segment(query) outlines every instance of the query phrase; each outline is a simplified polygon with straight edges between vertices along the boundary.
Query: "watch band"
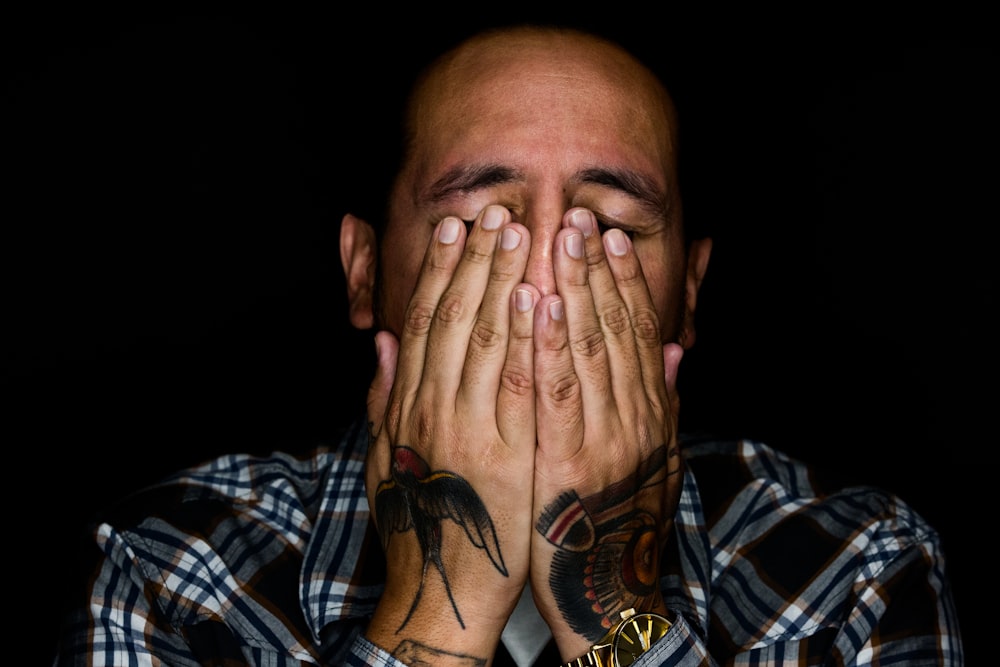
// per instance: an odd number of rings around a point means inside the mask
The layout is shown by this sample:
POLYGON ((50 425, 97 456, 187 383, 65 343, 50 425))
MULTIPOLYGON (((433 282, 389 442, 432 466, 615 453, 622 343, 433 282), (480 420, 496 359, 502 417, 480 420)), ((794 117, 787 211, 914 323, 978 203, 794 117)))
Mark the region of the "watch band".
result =
POLYGON ((662 615, 650 612, 637 612, 633 607, 620 613, 621 621, 588 650, 588 652, 579 658, 563 664, 561 667, 624 667, 631 664, 651 647, 653 643, 665 634, 673 623, 662 615))

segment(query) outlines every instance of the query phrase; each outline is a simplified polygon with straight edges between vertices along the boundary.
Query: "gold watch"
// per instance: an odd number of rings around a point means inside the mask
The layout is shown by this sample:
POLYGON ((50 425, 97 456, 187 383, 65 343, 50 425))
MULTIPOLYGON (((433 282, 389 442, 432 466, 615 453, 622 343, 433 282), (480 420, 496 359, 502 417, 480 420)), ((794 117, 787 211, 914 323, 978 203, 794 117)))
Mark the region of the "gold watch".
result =
POLYGON ((665 634, 672 624, 668 619, 661 615, 651 612, 637 612, 633 607, 621 612, 621 621, 594 645, 588 653, 577 659, 566 663, 561 667, 624 667, 632 664, 658 640, 665 634))

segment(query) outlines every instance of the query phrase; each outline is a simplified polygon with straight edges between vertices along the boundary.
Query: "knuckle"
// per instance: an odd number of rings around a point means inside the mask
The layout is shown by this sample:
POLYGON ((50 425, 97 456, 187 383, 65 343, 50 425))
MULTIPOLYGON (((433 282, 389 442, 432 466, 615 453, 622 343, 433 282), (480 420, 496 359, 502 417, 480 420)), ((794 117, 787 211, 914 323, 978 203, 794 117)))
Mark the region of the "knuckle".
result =
POLYGON ((532 374, 519 366, 508 365, 503 371, 501 375, 501 388, 514 394, 520 396, 530 395, 533 385, 532 374))
POLYGON ((534 339, 532 332, 518 327, 511 328, 510 335, 509 333, 512 342, 518 346, 531 346, 534 339))
POLYGON ((637 289, 645 287, 645 276, 639 265, 635 264, 617 262, 614 271, 616 283, 625 289, 637 289))
POLYGON ((602 316, 602 320, 606 329, 611 333, 617 335, 625 333, 632 325, 632 320, 624 304, 619 304, 615 307, 607 310, 602 316))
POLYGON ((662 439, 662 437, 654 434, 662 432, 663 424, 662 418, 668 414, 668 400, 665 396, 661 396, 659 392, 654 392, 649 395, 648 400, 650 413, 654 416, 654 426, 647 427, 646 431, 651 434, 650 440, 662 439))
POLYGON ((424 444, 432 442, 435 432, 435 421, 432 412, 418 407, 410 417, 410 423, 412 430, 416 435, 415 443, 419 443, 424 444))
POLYGON ((443 323, 452 323, 461 320, 462 316, 465 311, 465 304, 461 297, 452 293, 445 293, 439 302, 435 311, 435 316, 437 320, 443 323))
POLYGON ((561 404, 577 400, 581 394, 580 384, 575 374, 567 374, 553 380, 549 388, 549 395, 556 404, 561 404))
POLYGON ((586 257, 588 271, 592 271, 608 263, 605 253, 599 244, 593 247, 597 249, 593 252, 587 252, 586 257))
POLYGON ((521 274, 515 271, 515 268, 508 262, 494 262, 490 271, 490 278, 492 282, 507 283, 520 278, 521 274))
POLYGON ((658 318, 656 314, 652 309, 645 308, 636 311, 631 317, 631 324, 637 338, 644 340, 658 343, 660 339, 660 335, 658 318))
POLYGON ((585 358, 593 358, 604 353, 606 349, 606 345, 603 333, 600 329, 588 331, 574 339, 572 345, 573 353, 585 358))
POLYGON ((479 265, 491 262, 493 256, 492 247, 488 253, 478 245, 473 243, 466 246, 463 258, 466 261, 479 265))
POLYGON ((389 432, 393 433, 397 432, 399 424, 401 420, 401 405, 397 402, 391 402, 387 408, 385 418, 385 424, 389 432))
MULTIPOLYGON (((390 400, 385 408, 381 423, 369 421, 369 435, 377 438, 384 433, 391 441, 397 436, 402 418, 403 409, 399 400, 390 400)), ((371 411, 368 416, 371 418, 371 411)), ((371 407, 371 403, 369 403, 369 408, 371 407)))
POLYGON ((479 320, 473 327, 470 339, 470 343, 486 350, 495 349, 504 342, 504 336, 493 327, 492 323, 479 320))
POLYGON ((641 452, 649 451, 660 445, 663 438, 660 434, 660 428, 646 420, 640 420, 636 429, 636 434, 638 445, 638 450, 641 452))
POLYGON ((407 308, 404 325, 407 330, 418 335, 424 335, 428 330, 433 319, 435 309, 433 305, 424 301, 414 299, 407 308))

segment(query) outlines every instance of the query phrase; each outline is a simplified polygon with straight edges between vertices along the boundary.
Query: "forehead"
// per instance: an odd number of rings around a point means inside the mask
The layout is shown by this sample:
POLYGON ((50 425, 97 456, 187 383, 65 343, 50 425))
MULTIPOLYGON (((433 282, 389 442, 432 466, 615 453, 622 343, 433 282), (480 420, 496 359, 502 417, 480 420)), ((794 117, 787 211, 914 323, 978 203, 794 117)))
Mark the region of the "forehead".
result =
POLYGON ((544 32, 539 34, 495 36, 465 45, 445 59, 424 82, 411 106, 409 166, 416 177, 429 171, 446 170, 468 160, 492 159, 517 166, 542 167, 550 172, 577 169, 583 164, 627 167, 648 173, 655 178, 664 178, 673 161, 672 120, 669 98, 653 75, 620 48, 583 36, 544 32))

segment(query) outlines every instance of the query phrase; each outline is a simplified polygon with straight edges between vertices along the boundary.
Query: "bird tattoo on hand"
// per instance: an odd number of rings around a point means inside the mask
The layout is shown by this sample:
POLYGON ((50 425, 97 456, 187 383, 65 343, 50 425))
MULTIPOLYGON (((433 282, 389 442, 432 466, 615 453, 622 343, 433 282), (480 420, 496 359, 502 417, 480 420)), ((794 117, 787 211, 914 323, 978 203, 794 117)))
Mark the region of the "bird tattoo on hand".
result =
POLYGON ((465 625, 454 599, 441 555, 442 537, 442 522, 447 519, 461 526, 469 540, 474 546, 484 550, 497 570, 504 576, 508 576, 492 520, 484 504, 468 482, 454 473, 444 470, 431 470, 427 462, 412 449, 405 446, 395 446, 392 450, 390 478, 379 483, 375 495, 375 510, 378 531, 387 550, 391 533, 415 531, 422 555, 422 565, 420 585, 407 614, 396 632, 402 630, 410 620, 420 601, 429 565, 433 564, 441 576, 450 602, 460 626, 464 629, 465 625))

